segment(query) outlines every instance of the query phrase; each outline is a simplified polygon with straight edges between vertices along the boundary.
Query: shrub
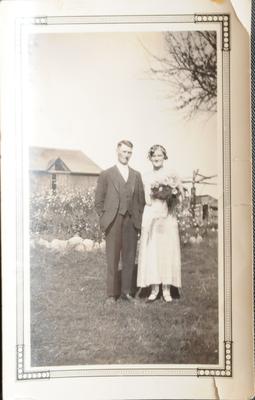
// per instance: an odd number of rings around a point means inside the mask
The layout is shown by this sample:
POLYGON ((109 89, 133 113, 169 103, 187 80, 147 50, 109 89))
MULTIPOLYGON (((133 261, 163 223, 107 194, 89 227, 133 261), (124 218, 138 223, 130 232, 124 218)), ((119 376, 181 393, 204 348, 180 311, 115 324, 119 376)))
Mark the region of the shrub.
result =
POLYGON ((32 194, 30 200, 30 231, 32 235, 46 235, 58 238, 66 239, 78 234, 80 236, 85 239, 91 239, 100 242, 102 239, 102 234, 99 225, 97 216, 94 207, 94 188, 92 187, 85 192, 83 191, 67 189, 65 191, 55 192, 51 190, 47 192, 35 193, 32 194))
MULTIPOLYGON (((52 191, 37 193, 32 193, 30 201, 30 232, 32 236, 37 235, 49 238, 68 239, 74 235, 78 235, 84 239, 90 239, 97 242, 102 242, 103 235, 100 229, 98 218, 96 214, 94 206, 95 188, 91 187, 86 192, 78 190, 72 190, 67 187, 65 191, 57 192, 52 191)), ((197 242, 206 236, 213 234, 217 229, 217 224, 212 221, 202 221, 198 218, 194 217, 190 208, 185 207, 177 209, 177 216, 181 241, 184 245, 191 242, 194 238, 198 238, 197 242)))
POLYGON ((204 238, 212 234, 212 233, 216 236, 215 232, 216 232, 218 227, 216 222, 211 220, 203 220, 193 215, 191 208, 186 208, 181 210, 178 210, 177 215, 178 220, 181 243, 185 245, 191 242, 198 243, 204 238), (192 239, 196 239, 195 241, 192 239))

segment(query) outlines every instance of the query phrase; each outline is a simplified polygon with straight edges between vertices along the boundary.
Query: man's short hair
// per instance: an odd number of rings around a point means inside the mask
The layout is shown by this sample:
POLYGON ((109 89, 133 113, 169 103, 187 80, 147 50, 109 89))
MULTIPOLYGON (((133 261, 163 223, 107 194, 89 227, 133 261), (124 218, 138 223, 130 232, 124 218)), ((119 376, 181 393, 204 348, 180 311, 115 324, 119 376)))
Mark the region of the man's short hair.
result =
POLYGON ((119 148, 122 144, 127 146, 131 148, 132 150, 133 146, 132 142, 131 142, 127 140, 122 140, 117 144, 117 148, 119 148))

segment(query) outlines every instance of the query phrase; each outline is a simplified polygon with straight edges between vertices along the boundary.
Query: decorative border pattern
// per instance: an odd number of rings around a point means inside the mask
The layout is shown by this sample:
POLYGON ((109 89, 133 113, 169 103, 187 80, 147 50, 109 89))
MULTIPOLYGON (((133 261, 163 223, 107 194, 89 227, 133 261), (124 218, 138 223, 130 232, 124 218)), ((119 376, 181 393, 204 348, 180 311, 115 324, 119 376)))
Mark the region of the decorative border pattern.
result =
POLYGON ((225 349, 224 350, 225 359, 224 368, 222 369, 214 369, 210 368, 206 369, 197 369, 197 376, 200 377, 206 377, 210 376, 217 377, 232 377, 232 342, 224 342, 225 349))
POLYGON ((49 379, 50 377, 50 371, 34 372, 28 371, 28 372, 24 370, 24 345, 18 345, 17 348, 17 380, 22 380, 41 379, 49 379))
POLYGON ((216 14, 208 15, 195 14, 194 18, 196 22, 200 22, 198 23, 205 22, 203 23, 217 22, 221 23, 222 27, 222 51, 230 51, 230 16, 227 14, 220 15, 216 14))
MULTIPOLYGON (((21 315, 17 316, 17 324, 18 328, 17 335, 17 369, 16 373, 17 380, 47 379, 64 377, 113 376, 163 376, 232 377, 232 298, 231 229, 231 191, 230 185, 231 181, 230 160, 230 61, 230 14, 195 14, 193 15, 145 15, 97 16, 81 16, 67 17, 39 16, 32 18, 22 18, 17 21, 17 42, 20 46, 17 56, 20 64, 21 35, 23 26, 34 25, 45 26, 49 25, 106 24, 134 24, 187 23, 193 24, 208 23, 217 23, 221 25, 222 61, 222 79, 223 85, 222 90, 223 96, 222 100, 223 108, 222 112, 223 116, 222 126, 223 164, 223 220, 224 252, 223 256, 224 270, 224 364, 222 368, 170 368, 150 367, 145 369, 125 367, 125 369, 107 368, 81 369, 57 369, 51 368, 45 371, 29 371, 25 370, 24 355, 25 351, 24 342, 24 277, 19 268, 17 270, 17 310, 21 315)), ((22 254, 23 242, 22 238, 18 236, 17 244, 21 246, 20 254, 21 259, 17 260, 17 265, 22 266, 23 259, 22 254)), ((17 231, 19 236, 22 231, 21 227, 23 222, 21 215, 17 231)), ((21 183, 23 179, 17 179, 18 189, 22 191, 21 183)))

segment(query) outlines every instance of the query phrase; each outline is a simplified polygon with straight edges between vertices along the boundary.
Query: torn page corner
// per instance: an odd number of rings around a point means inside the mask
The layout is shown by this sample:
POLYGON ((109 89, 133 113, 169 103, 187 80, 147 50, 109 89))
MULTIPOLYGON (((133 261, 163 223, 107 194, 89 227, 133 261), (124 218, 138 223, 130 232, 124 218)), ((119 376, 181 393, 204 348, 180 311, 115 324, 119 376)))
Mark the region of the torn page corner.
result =
POLYGON ((214 391, 215 398, 216 400, 220 400, 220 397, 218 388, 215 377, 213 377, 213 381, 214 391))

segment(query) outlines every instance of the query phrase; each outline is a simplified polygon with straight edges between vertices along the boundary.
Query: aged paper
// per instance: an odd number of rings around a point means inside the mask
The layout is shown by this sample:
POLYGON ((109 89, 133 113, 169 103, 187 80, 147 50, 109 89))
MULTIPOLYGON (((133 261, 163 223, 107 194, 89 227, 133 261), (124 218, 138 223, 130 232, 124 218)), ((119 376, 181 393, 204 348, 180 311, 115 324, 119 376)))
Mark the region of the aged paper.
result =
MULTIPOLYGON (((252 260, 250 100, 249 95, 249 35, 238 19, 229 1, 219 3, 198 1, 150 1, 133 4, 128 1, 86 2, 55 1, 1 2, 1 97, 2 169, 3 329, 4 399, 50 399, 60 395, 64 400, 74 396, 78 399, 244 399, 253 397, 252 260), (164 296, 150 305, 146 300, 146 287, 139 298, 138 281, 134 282, 133 302, 118 301, 108 305, 105 291, 107 246, 94 209, 94 189, 100 173, 116 163, 116 144, 124 139, 134 144, 130 166, 142 174, 145 189, 155 143, 166 151, 165 166, 176 172, 182 181, 183 201, 179 213, 172 215, 169 237, 178 226, 178 238, 181 244, 181 281, 177 279, 169 282, 180 289, 171 303, 163 302, 164 296)), ((169 241, 163 231, 160 258, 168 258, 168 242, 172 253, 176 254, 176 238, 169 241)), ((145 240, 145 255, 151 248, 145 240)), ((142 263, 137 253, 138 271, 142 263)), ((158 233, 162 234, 163 225, 158 225, 158 233)), ((123 258, 118 269, 123 273, 123 258)), ((140 252, 144 233, 142 229, 140 252)))
POLYGON ((236 0, 232 0, 232 4, 238 17, 248 32, 250 32, 251 26, 251 1, 249 0, 242 2, 236 0))

